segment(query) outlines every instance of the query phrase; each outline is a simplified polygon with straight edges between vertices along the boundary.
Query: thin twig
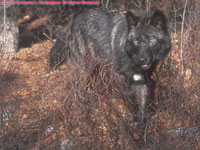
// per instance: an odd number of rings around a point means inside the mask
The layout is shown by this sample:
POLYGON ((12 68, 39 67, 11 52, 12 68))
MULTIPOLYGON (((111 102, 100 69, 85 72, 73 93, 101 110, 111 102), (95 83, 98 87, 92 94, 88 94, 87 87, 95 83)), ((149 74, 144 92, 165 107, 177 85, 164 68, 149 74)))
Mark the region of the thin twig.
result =
POLYGON ((106 5, 105 7, 108 8, 109 2, 109 0, 107 0, 106 5))
POLYGON ((181 38, 180 49, 180 53, 181 67, 181 73, 183 76, 184 72, 184 68, 183 55, 183 34, 185 19, 186 8, 187 6, 188 0, 185 0, 185 2, 183 14, 183 19, 181 29, 181 38))

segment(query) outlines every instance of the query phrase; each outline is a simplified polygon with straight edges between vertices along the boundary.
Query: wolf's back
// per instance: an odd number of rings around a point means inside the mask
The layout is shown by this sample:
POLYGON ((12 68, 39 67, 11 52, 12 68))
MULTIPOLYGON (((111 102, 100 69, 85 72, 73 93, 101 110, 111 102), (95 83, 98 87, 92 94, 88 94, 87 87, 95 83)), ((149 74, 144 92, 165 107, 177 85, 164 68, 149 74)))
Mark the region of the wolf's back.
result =
POLYGON ((76 60, 81 58, 83 56, 89 51, 90 55, 96 59, 102 58, 106 58, 112 57, 114 52, 118 51, 123 49, 125 44, 125 39, 127 31, 127 26, 125 16, 120 13, 112 12, 105 10, 107 9, 98 8, 92 9, 83 10, 73 16, 72 18, 62 30, 57 39, 56 42, 52 48, 49 55, 50 61, 50 67, 52 70, 67 60, 69 57, 76 60))

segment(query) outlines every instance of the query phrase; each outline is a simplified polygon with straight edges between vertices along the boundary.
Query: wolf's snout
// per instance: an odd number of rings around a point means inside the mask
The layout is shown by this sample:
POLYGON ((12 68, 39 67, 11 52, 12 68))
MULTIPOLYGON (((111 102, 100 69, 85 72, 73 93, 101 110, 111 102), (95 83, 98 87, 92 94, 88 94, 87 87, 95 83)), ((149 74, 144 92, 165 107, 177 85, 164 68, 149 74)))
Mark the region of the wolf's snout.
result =
POLYGON ((152 63, 151 64, 151 59, 149 58, 144 57, 140 57, 139 59, 140 67, 141 69, 146 70, 150 68, 152 63))
POLYGON ((149 64, 150 60, 149 58, 141 57, 139 60, 141 64, 149 64))

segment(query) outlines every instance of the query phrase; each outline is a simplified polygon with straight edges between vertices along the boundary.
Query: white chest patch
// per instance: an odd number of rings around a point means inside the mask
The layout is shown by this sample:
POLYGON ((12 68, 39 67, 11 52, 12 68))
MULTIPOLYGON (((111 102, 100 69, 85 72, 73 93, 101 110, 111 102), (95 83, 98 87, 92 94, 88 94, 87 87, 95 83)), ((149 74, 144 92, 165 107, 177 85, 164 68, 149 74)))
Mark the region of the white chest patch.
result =
POLYGON ((139 81, 143 79, 142 75, 138 74, 134 74, 133 77, 134 82, 135 81, 139 81))

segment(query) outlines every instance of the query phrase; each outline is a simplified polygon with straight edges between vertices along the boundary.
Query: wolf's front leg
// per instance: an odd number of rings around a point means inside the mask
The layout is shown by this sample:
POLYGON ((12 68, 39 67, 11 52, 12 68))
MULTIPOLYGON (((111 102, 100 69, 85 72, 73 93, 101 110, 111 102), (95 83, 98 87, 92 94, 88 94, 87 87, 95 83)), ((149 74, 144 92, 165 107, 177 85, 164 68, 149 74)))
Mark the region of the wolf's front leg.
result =
POLYGON ((135 83, 133 82, 128 88, 128 94, 129 108, 131 112, 133 115, 133 121, 136 121, 138 124, 143 125, 146 123, 147 115, 147 107, 146 109, 148 98, 149 98, 149 94, 147 84, 143 83, 135 83))
POLYGON ((143 83, 137 83, 137 82, 129 85, 128 94, 128 102, 129 112, 130 110, 133 116, 132 119, 133 123, 134 121, 134 126, 135 126, 137 130, 139 135, 142 142, 146 143, 147 132, 148 122, 148 112, 147 103, 149 99, 149 89, 147 84, 143 83))

